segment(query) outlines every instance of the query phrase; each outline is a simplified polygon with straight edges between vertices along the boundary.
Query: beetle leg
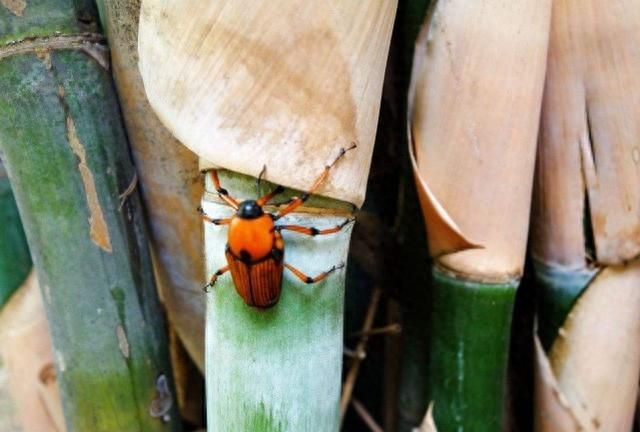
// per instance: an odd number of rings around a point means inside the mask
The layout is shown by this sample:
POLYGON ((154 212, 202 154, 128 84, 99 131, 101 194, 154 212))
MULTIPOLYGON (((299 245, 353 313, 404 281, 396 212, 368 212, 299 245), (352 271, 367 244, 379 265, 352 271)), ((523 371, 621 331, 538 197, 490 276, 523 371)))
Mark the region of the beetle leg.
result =
POLYGON ((201 215, 202 219, 215 225, 226 225, 230 223, 231 219, 232 218, 220 219, 215 219, 208 216, 201 207, 198 207, 197 210, 201 215))
POLYGON ((218 176, 217 170, 214 169, 209 171, 213 183, 220 198, 224 201, 230 206, 237 211, 239 205, 237 200, 229 195, 228 191, 220 186, 220 182, 218 176))
POLYGON ((347 151, 354 149, 357 145, 353 142, 349 148, 341 148, 339 154, 331 164, 327 165, 322 173, 316 180, 309 190, 298 197, 294 197, 290 203, 284 208, 278 212, 274 218, 277 219, 287 214, 292 212, 303 204, 326 180, 332 167, 344 156, 347 151))
POLYGON ((262 207, 266 204, 277 195, 283 192, 284 188, 281 186, 277 186, 274 190, 267 194, 261 197, 256 201, 258 205, 262 207))
POLYGON ((344 268, 344 263, 332 267, 328 270, 314 277, 310 277, 305 274, 288 263, 284 263, 285 267, 288 269, 297 277, 302 281, 308 284, 319 282, 323 280, 330 274, 335 271, 344 268))
POLYGON ((322 229, 318 229, 314 227, 308 227, 296 225, 280 225, 276 226, 276 230, 288 230, 312 236, 321 235, 325 235, 339 232, 347 225, 351 222, 355 221, 355 218, 348 218, 342 223, 332 228, 322 229))
POLYGON ((213 274, 208 284, 203 287, 204 292, 209 292, 209 288, 214 286, 219 276, 220 276, 229 270, 229 266, 228 265, 221 268, 213 274))

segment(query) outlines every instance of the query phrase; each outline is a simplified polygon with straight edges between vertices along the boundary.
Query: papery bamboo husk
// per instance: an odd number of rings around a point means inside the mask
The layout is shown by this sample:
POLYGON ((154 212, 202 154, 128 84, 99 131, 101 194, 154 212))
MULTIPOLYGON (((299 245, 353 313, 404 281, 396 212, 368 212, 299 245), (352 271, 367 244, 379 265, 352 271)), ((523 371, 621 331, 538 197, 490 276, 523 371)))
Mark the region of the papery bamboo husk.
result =
POLYGON ((170 321, 190 355, 200 369, 204 371, 204 297, 199 293, 204 275, 204 266, 200 259, 203 248, 202 220, 194 209, 198 207, 203 188, 198 168, 198 158, 190 151, 179 144, 160 122, 148 103, 138 68, 138 52, 137 47, 140 0, 99 0, 98 4, 104 21, 111 51, 112 68, 139 180, 139 184, 145 203, 150 225, 158 287, 170 321))
POLYGON ((518 0, 506 3, 492 0, 474 2, 452 1, 434 3, 416 44, 408 105, 410 150, 426 225, 430 252, 435 259, 433 294, 434 309, 430 316, 429 390, 435 425, 439 430, 467 429, 493 431, 502 427, 511 314, 515 294, 523 269, 527 237, 538 122, 544 81, 551 7, 551 1, 518 0))
MULTIPOLYGON (((334 168, 318 193, 341 201, 313 198, 286 220, 307 225, 330 227, 350 216, 354 206, 362 205, 372 153, 385 65, 397 1, 366 3, 333 1, 306 3, 292 0, 258 1, 248 5, 240 2, 200 2, 187 8, 154 0, 144 0, 142 6, 139 39, 140 70, 151 105, 170 131, 203 159, 202 168, 216 166, 252 176, 248 177, 226 171, 220 174, 225 188, 242 199, 256 197, 255 178, 266 164, 266 180, 300 190, 307 190, 341 148, 357 144, 334 168)), ((308 286, 285 271, 282 295, 277 305, 265 312, 246 306, 234 290, 229 275, 220 278, 208 301, 206 344, 208 426, 217 430, 306 430, 333 431, 338 430, 343 317, 344 275, 343 269, 316 286, 308 286)), ((312 275, 346 261, 351 227, 331 236, 308 237, 286 233, 286 260, 312 275)), ((224 264, 225 227, 206 226, 205 235, 207 266, 210 275, 224 264)), ((203 210, 217 218, 229 213, 210 186, 203 200, 203 210)))
POLYGON ((640 336, 638 280, 640 247, 640 151, 636 143, 640 132, 640 106, 636 103, 640 93, 640 49, 634 42, 640 34, 640 1, 628 0, 613 4, 590 1, 555 2, 543 109, 532 228, 532 244, 540 288, 540 344, 536 366, 539 371, 536 389, 537 430, 569 431, 574 429, 612 431, 631 430, 640 364, 640 353, 636 342, 640 336))
POLYGON ((22 430, 42 432, 62 432, 66 430, 54 364, 54 359, 46 316, 35 273, 33 271, 0 314, 0 354, 9 376, 9 389, 17 409, 16 413, 22 430))
POLYGON ((359 205, 363 202, 373 146, 385 65, 397 1, 355 2, 334 0, 322 2, 302 2, 294 0, 256 1, 249 5, 239 2, 197 2, 186 9, 183 4, 154 0, 145 0, 142 5, 139 40, 140 68, 150 102, 163 122, 181 142, 203 158, 230 170, 254 176, 267 164, 266 180, 304 191, 338 149, 355 142, 359 147, 328 180, 322 191, 324 195, 359 205))
POLYGON ((536 431, 630 431, 633 424, 640 376, 640 321, 637 314, 640 309, 640 262, 624 267, 607 267, 597 275, 572 309, 548 354, 549 359, 537 343, 536 404, 536 431), (539 370, 548 366, 546 373, 539 370))
POLYGON ((431 252, 447 268, 475 279, 505 282, 522 275, 527 235, 540 102, 544 80, 549 23, 550 1, 515 0, 502 8, 493 0, 485 0, 470 5, 455 1, 435 4, 416 44, 412 82, 409 96, 412 146, 419 189, 424 195, 422 202, 427 214, 427 227, 431 252))

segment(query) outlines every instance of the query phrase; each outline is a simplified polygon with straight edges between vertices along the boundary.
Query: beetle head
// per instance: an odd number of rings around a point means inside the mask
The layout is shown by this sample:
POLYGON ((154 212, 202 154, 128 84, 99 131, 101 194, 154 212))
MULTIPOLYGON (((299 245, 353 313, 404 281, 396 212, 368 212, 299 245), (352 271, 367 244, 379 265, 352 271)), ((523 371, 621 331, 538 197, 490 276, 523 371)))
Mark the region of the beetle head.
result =
POLYGON ((237 212, 237 216, 243 219, 254 219, 259 217, 263 215, 263 211, 261 207, 257 203, 255 200, 245 200, 239 204, 238 210, 237 212))

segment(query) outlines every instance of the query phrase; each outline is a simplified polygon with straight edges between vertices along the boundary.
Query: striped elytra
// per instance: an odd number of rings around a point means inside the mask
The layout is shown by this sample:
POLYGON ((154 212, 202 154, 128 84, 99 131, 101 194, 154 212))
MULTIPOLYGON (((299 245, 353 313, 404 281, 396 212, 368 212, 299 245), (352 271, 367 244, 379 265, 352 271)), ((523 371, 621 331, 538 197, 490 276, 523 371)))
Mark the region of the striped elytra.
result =
POLYGON ((281 287, 283 272, 283 261, 281 255, 279 258, 272 254, 257 262, 244 262, 239 258, 233 255, 231 251, 227 251, 226 256, 232 278, 237 292, 242 298, 247 305, 258 308, 268 308, 273 306, 278 302, 281 291, 281 287))

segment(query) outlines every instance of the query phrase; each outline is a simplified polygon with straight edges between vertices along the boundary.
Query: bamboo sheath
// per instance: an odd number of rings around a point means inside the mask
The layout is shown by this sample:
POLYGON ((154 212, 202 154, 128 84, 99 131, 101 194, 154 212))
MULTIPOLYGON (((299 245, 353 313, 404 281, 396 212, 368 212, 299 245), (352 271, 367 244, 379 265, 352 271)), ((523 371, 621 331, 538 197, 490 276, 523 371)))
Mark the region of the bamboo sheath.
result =
POLYGON ((541 121, 541 135, 534 198, 532 241, 537 273, 542 292, 539 316, 541 344, 537 346, 536 413, 536 431, 562 431, 583 430, 622 431, 631 429, 638 390, 637 382, 640 371, 640 348, 635 343, 640 337, 638 273, 640 210, 640 152, 637 147, 640 83, 638 76, 640 50, 633 41, 640 35, 640 4, 637 0, 608 3, 568 1, 554 3, 547 76, 541 121))
POLYGON ((10 392, 17 409, 16 416, 19 420, 21 429, 25 431, 50 432, 65 432, 65 427, 61 401, 55 374, 53 353, 45 311, 35 273, 33 271, 0 314, 0 353, 9 376, 8 383, 10 392))
POLYGON ((329 178, 321 193, 360 206, 363 202, 376 129, 384 71, 397 2, 393 0, 370 2, 335 0, 320 2, 304 2, 296 0, 253 1, 250 8, 238 1, 195 2, 187 9, 178 3, 164 0, 143 0, 142 5, 139 40, 140 69, 150 103, 169 130, 184 144, 204 159, 224 168, 256 177, 266 163, 266 180, 303 191, 309 186, 336 150, 353 142, 358 144, 358 151, 329 178))
POLYGON ((489 0, 470 3, 461 1, 435 2, 416 43, 408 104, 409 142, 419 196, 423 208, 430 252, 436 261, 432 284, 433 310, 430 315, 429 376, 429 397, 432 402, 435 427, 443 431, 466 429, 494 431, 502 428, 507 356, 513 300, 523 270, 529 218, 537 133, 545 71, 551 8, 551 1, 522 0, 506 3, 489 0))
POLYGON ((32 0, 20 10, 0 5, 0 40, 4 42, 0 49, 0 146, 38 274, 51 331, 67 431, 178 430, 179 426, 173 398, 163 321, 156 295, 139 199, 135 191, 126 193, 134 176, 117 103, 106 66, 105 49, 91 19, 92 9, 81 2, 58 0, 32 0))
POLYGON ((204 296, 194 295, 200 288, 205 274, 201 258, 203 237, 201 219, 194 209, 198 206, 203 189, 199 174, 197 157, 187 149, 179 144, 160 122, 148 103, 138 68, 138 54, 137 47, 140 0, 98 0, 98 5, 105 25, 111 53, 111 64, 129 140, 150 225, 153 255, 159 290, 170 321, 190 355, 200 369, 204 371, 204 296))

